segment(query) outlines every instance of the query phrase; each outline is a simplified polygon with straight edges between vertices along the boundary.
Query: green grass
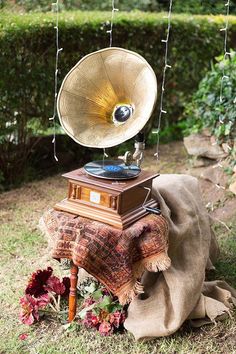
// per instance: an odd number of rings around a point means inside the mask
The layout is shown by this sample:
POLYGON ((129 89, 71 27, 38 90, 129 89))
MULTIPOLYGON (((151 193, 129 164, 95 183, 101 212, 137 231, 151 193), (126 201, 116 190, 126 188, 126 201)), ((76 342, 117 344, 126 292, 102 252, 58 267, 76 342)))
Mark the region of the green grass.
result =
MULTIPOLYGON (((63 326, 66 321, 48 317, 39 323, 30 327, 20 324, 18 319, 19 309, 19 299, 22 295, 29 276, 34 270, 51 265, 54 269, 56 274, 60 276, 65 273, 56 261, 49 258, 47 251, 47 242, 37 229, 38 221, 44 210, 46 210, 56 202, 64 197, 66 192, 66 185, 61 177, 54 177, 26 185, 22 188, 1 194, 0 205, 0 217, 2 221, 0 225, 1 244, 0 273, 1 290, 0 295, 0 353, 28 353, 53 354, 58 353, 95 354, 144 354, 165 353, 169 354, 178 353, 203 353, 210 354, 225 353, 229 354, 234 352, 236 345, 236 331, 235 316, 231 319, 229 318, 215 325, 210 325, 197 329, 190 328, 188 323, 184 324, 177 333, 169 337, 156 339, 147 343, 136 342, 130 333, 119 334, 108 337, 101 337, 98 332, 88 331, 74 323, 67 331, 63 326), (23 333, 28 333, 28 338, 22 342, 18 337, 23 333)), ((221 250, 221 255, 216 266, 216 273, 214 277, 228 281, 231 285, 236 286, 236 245, 235 241, 236 229, 236 221, 231 220, 228 224, 230 231, 222 225, 215 228, 221 250)))
POLYGON ((216 271, 215 278, 228 281, 232 286, 236 288, 236 223, 235 221, 232 223, 228 223, 230 231, 226 230, 223 225, 218 226, 215 231, 218 236, 218 241, 221 252, 220 251, 220 256, 216 263, 216 271))

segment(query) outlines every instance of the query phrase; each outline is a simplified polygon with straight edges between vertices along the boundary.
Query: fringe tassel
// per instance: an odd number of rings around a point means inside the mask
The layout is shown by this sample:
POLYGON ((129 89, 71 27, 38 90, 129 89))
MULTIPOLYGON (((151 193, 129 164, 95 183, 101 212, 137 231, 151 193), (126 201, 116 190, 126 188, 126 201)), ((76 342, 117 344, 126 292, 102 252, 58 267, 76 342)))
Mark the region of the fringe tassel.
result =
POLYGON ((131 280, 119 289, 119 291, 115 294, 118 298, 121 305, 123 305, 127 304, 133 300, 136 296, 137 294, 135 291, 135 287, 137 282, 135 278, 134 278, 131 280))
POLYGON ((152 272, 164 271, 168 269, 171 265, 171 261, 166 252, 162 252, 161 254, 155 255, 152 256, 142 260, 134 264, 133 269, 134 274, 136 278, 140 278, 145 270, 152 272))
POLYGON ((153 256, 149 258, 143 260, 142 262, 146 270, 153 272, 163 271, 167 270, 170 266, 171 265, 171 261, 167 254, 165 253, 163 253, 157 256, 153 256))
POLYGON ((141 282, 140 283, 137 279, 134 286, 134 290, 137 295, 139 294, 143 294, 144 292, 144 287, 141 282))
POLYGON ((119 290, 115 295, 117 296, 121 305, 124 305, 130 303, 137 295, 142 294, 144 293, 144 289, 143 285, 139 281, 134 278, 126 284, 121 288, 119 290))
POLYGON ((162 254, 152 256, 146 259, 136 263, 133 270, 134 274, 134 278, 122 287, 116 293, 116 295, 119 299, 120 305, 124 305, 130 302, 138 295, 144 293, 144 288, 141 282, 136 279, 140 278, 145 270, 151 271, 152 272, 163 271, 169 268, 171 264, 171 260, 165 252, 161 253, 162 254))

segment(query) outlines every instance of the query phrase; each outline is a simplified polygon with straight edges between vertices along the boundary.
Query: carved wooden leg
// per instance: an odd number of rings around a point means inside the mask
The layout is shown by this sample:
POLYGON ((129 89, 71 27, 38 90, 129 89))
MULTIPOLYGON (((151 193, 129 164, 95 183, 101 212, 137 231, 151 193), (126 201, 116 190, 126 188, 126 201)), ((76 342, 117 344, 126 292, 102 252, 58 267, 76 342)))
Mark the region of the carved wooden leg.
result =
POLYGON ((77 298, 77 292, 78 274, 78 266, 76 266, 71 260, 71 264, 70 273, 71 273, 70 278, 70 284, 69 303, 69 317, 68 321, 70 322, 74 320, 76 314, 77 298))

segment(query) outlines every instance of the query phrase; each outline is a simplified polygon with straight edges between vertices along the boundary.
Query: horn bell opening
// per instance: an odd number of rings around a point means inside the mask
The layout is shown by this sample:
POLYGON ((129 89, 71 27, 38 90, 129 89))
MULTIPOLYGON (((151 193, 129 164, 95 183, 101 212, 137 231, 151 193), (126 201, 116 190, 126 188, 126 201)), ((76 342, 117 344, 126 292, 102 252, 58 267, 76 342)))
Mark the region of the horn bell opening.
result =
POLYGON ((71 70, 66 76, 63 82, 58 95, 57 106, 60 122, 66 133, 78 143, 87 147, 102 148, 108 148, 119 144, 133 137, 144 127, 151 115, 155 105, 157 94, 157 85, 155 73, 151 67, 143 57, 136 53, 122 48, 110 47, 90 54, 81 59, 71 70))

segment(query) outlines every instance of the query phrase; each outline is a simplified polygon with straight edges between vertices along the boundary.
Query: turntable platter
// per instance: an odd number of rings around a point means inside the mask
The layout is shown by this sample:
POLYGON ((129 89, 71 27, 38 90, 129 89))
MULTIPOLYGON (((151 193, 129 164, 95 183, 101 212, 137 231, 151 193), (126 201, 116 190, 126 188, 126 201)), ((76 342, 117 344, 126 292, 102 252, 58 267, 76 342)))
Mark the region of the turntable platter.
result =
POLYGON ((141 169, 135 165, 126 166, 121 160, 107 160, 101 161, 103 160, 99 161, 95 161, 87 163, 84 167, 85 171, 90 175, 95 177, 107 179, 121 180, 130 179, 137 177, 141 171, 141 169))

